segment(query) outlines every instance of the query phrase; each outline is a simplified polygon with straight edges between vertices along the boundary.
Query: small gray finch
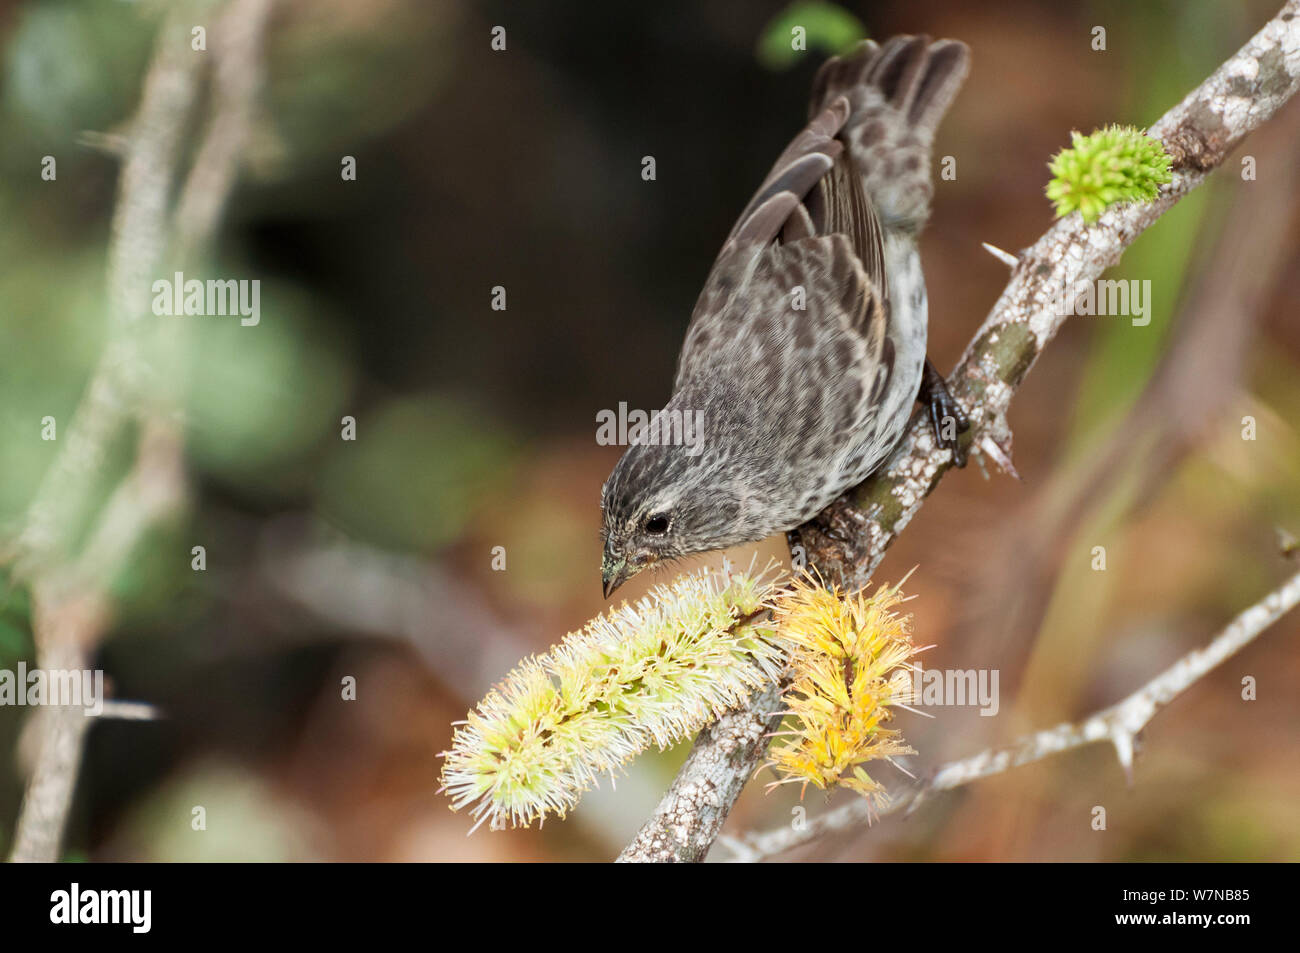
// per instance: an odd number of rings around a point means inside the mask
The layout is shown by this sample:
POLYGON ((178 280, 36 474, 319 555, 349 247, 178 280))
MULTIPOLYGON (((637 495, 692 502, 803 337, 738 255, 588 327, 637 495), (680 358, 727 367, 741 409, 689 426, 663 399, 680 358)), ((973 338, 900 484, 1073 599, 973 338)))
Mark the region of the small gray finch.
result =
POLYGON ((702 420, 703 430, 685 446, 662 439, 668 427, 651 427, 633 440, 602 489, 603 584, 606 597, 636 572, 656 563, 765 538, 802 524, 873 472, 899 442, 917 399, 928 405, 938 439, 961 465, 956 434, 968 428, 965 418, 926 356, 927 302, 917 243, 931 200, 930 155, 934 132, 966 76, 970 52, 958 41, 899 36, 879 45, 870 41, 824 64, 815 78, 808 125, 783 152, 729 234, 699 297, 683 344, 672 395, 657 422, 702 420))

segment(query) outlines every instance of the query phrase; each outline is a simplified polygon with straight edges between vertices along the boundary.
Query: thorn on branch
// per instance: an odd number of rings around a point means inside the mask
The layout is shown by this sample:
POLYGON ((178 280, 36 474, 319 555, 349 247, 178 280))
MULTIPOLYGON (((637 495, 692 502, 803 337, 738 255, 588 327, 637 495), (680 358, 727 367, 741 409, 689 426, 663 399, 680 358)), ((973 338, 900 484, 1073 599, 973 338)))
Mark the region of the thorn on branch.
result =
POLYGON ((1131 790, 1134 786, 1134 771, 1135 737, 1125 729, 1117 727, 1112 729, 1110 737, 1118 759, 1124 772, 1127 785, 1131 790))
POLYGON ((994 257, 1005 264, 1009 267, 1014 269, 1020 262, 1019 257, 987 242, 983 242, 981 246, 994 257))
POLYGON ((717 841, 732 852, 736 861, 742 863, 754 863, 762 860, 762 855, 741 839, 725 834, 720 834, 717 841))
POLYGON ((148 703, 120 700, 110 700, 103 702, 102 711, 98 714, 98 718, 143 721, 161 720, 165 715, 159 707, 148 703))
POLYGON ((130 147, 129 138, 124 134, 113 132, 102 132, 90 130, 85 130, 78 135, 76 141, 78 145, 110 156, 119 159, 123 158, 128 154, 130 147))
POLYGON ((1012 462, 1010 431, 1006 430, 1005 447, 1000 444, 990 434, 985 434, 980 437, 978 446, 982 453, 994 462, 1000 469, 1004 473, 1019 481, 1024 482, 1012 462))

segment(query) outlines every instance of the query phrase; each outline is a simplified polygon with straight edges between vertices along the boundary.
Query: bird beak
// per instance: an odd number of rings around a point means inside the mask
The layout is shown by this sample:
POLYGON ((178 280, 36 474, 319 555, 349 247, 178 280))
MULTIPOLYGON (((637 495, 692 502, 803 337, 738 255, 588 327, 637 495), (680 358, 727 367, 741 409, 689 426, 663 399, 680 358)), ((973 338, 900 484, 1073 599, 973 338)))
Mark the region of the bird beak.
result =
POLYGON ((608 599, 614 591, 626 581, 633 573, 625 559, 615 559, 607 553, 603 555, 601 571, 604 597, 608 599))

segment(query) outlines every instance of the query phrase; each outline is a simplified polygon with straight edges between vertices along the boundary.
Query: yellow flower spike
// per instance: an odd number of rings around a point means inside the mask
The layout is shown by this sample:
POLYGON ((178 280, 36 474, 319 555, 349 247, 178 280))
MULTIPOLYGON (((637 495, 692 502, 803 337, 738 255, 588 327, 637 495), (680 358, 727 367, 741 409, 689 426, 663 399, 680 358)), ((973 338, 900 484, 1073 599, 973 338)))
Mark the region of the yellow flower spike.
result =
POLYGON ((791 648, 792 683, 785 696, 786 720, 766 764, 778 777, 769 787, 789 782, 824 789, 839 785, 881 803, 888 799, 885 790, 861 767, 869 761, 916 753, 902 741, 899 731, 883 727, 893 718, 891 707, 913 702, 910 658, 916 653, 910 634, 911 617, 895 610, 905 600, 899 585, 881 587, 873 594, 842 595, 805 577, 775 598, 774 622, 779 635, 791 648))

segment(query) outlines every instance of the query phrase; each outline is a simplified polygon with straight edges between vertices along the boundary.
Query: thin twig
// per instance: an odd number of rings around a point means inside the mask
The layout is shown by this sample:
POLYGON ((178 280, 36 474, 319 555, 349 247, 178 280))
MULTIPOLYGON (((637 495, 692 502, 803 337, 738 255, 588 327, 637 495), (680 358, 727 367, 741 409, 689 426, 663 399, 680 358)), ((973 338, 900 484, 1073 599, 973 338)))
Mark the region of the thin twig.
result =
POLYGON ((150 721, 162 719, 164 715, 163 711, 156 706, 148 703, 122 700, 108 700, 103 702, 102 709, 96 717, 107 719, 112 719, 132 721, 150 721))
POLYGON ((190 260, 214 234, 226 199, 239 172, 256 121, 264 75, 262 40, 273 6, 273 0, 231 0, 211 34, 215 61, 213 80, 213 108, 202 142, 178 202, 175 215, 177 259, 190 260))
POLYGON ((194 11, 183 4, 164 22, 143 87, 139 109, 127 135, 108 255, 108 343, 61 444, 61 449, 39 487, 17 541, 16 572, 22 577, 32 579, 68 557, 79 520, 83 520, 109 448, 131 419, 153 373, 141 350, 152 285, 168 239, 167 209, 185 128, 198 96, 204 59, 189 48, 188 35, 194 11))

